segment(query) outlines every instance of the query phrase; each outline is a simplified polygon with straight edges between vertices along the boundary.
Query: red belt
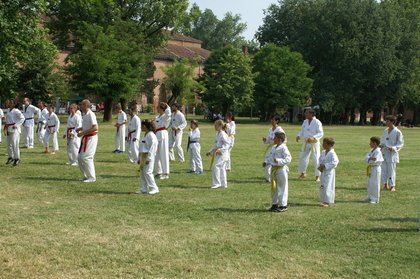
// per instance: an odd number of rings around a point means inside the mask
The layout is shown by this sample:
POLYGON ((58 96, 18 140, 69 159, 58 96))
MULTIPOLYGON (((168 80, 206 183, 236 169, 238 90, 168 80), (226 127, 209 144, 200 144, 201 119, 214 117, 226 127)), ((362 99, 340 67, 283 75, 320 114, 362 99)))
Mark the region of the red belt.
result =
POLYGON ((86 152, 87 145, 87 141, 88 141, 90 137, 97 135, 97 132, 95 132, 90 134, 82 136, 81 144, 79 149, 79 153, 84 152, 86 152))
POLYGON ((155 132, 156 134, 159 130, 160 131, 166 130, 166 127, 163 127, 156 129, 155 132))
POLYGON ((4 126, 4 130, 6 135, 9 135, 8 130, 8 128, 16 124, 17 123, 13 123, 9 124, 5 124, 4 126))
POLYGON ((52 128, 56 126, 57 125, 51 125, 46 127, 49 129, 47 130, 51 131, 50 128, 52 128))
POLYGON ((67 139, 71 138, 71 131, 75 129, 75 127, 68 127, 67 130, 67 134, 66 132, 67 139))
POLYGON ((128 132, 128 136, 127 137, 128 141, 131 141, 132 137, 132 134, 136 132, 136 130, 128 132))

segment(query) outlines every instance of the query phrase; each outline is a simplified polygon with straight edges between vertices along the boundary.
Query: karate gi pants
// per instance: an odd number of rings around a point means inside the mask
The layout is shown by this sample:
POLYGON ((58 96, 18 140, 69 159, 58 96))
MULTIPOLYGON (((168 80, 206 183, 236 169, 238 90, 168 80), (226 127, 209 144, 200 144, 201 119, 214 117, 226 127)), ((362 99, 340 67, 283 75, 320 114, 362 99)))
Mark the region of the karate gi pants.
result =
POLYGON ((321 173, 320 180, 321 183, 320 188, 320 202, 323 203, 333 204, 335 200, 335 169, 330 169, 332 170, 325 170, 321 173))
POLYGON ((396 162, 388 161, 384 161, 381 166, 382 170, 382 182, 383 184, 387 184, 390 187, 395 187, 396 185, 396 168, 397 164, 396 162))
POLYGON ((8 157, 14 159, 20 159, 20 151, 19 147, 20 137, 20 133, 16 132, 9 132, 7 136, 6 137, 6 144, 8 153, 8 157))
POLYGON ((227 177, 226 170, 227 156, 227 152, 225 152, 225 154, 220 155, 216 155, 213 163, 212 170, 212 182, 213 186, 218 186, 227 187, 227 177))
POLYGON ((150 161, 149 164, 145 164, 141 170, 140 175, 140 192, 145 193, 147 193, 151 191, 159 191, 159 189, 156 184, 153 174, 154 165, 154 161, 150 161))
POLYGON ((191 143, 189 147, 190 157, 190 170, 195 172, 196 171, 202 172, 203 170, 201 154, 201 145, 198 143, 191 143))
POLYGON ((24 145, 27 147, 33 147, 34 145, 34 127, 33 125, 29 126, 27 126, 21 125, 23 126, 24 134, 24 145))
POLYGON ((128 143, 128 148, 127 152, 128 154, 128 158, 131 163, 137 163, 139 160, 139 144, 138 140, 134 141, 133 140, 129 140, 128 143))
POLYGON ((42 123, 40 123, 38 127, 38 133, 37 131, 38 141, 39 143, 44 144, 44 138, 46 130, 45 128, 44 130, 44 124, 42 123))
POLYGON ((277 169, 277 173, 275 178, 276 180, 276 190, 272 195, 272 203, 273 205, 286 206, 288 205, 288 174, 289 170, 287 166, 277 169))
POLYGON ((158 141, 158 146, 155 159, 155 165, 154 167, 156 174, 160 174, 169 175, 170 171, 169 164, 169 150, 168 137, 168 133, 166 130, 162 130, 157 133, 162 133, 162 139, 158 141))
POLYGON ((372 166, 371 168, 371 172, 368 178, 368 182, 367 193, 368 191, 367 199, 368 199, 373 202, 379 203, 380 193, 381 172, 381 166, 372 166))
POLYGON ((96 180, 96 176, 94 162, 94 158, 96 151, 98 140, 98 136, 96 135, 94 136, 88 137, 87 141, 86 142, 86 151, 80 150, 79 154, 78 155, 78 164, 84 178, 92 180, 96 180))
POLYGON ((235 139, 233 136, 229 137, 230 141, 231 139, 231 145, 229 149, 228 150, 228 157, 226 165, 226 169, 229 170, 231 170, 231 151, 233 148, 235 139))
POLYGON ((74 138, 68 138, 67 141, 67 150, 68 160, 70 164, 77 163, 78 163, 78 153, 80 146, 80 138, 76 137, 72 137, 74 138))
POLYGON ((51 133, 50 132, 48 129, 46 129, 44 137, 44 147, 47 148, 49 147, 49 141, 50 137, 52 137, 53 149, 53 151, 58 151, 59 149, 58 139, 57 136, 57 132, 51 133))
POLYGON ((115 137, 115 149, 121 151, 125 152, 125 145, 126 129, 125 125, 121 125, 117 131, 115 137))
POLYGON ((302 146, 299 158, 299 173, 306 173, 307 167, 308 167, 309 159, 310 156, 312 152, 312 154, 314 165, 314 172, 315 176, 320 176, 320 172, 317 168, 318 162, 320 155, 320 144, 319 142, 313 143, 309 143, 305 142, 302 146))
POLYGON ((173 131, 170 132, 169 137, 169 156, 170 160, 174 161, 175 160, 175 156, 174 151, 175 151, 177 156, 178 156, 180 162, 184 162, 185 161, 184 154, 182 146, 182 136, 183 132, 182 130, 180 131, 176 131, 176 133, 173 131))

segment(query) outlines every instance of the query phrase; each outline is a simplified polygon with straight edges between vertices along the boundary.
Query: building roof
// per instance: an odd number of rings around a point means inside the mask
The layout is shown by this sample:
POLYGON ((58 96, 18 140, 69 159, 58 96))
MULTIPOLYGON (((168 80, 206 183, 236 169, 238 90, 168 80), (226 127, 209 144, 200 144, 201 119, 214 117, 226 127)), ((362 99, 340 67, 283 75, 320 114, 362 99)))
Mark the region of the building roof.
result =
POLYGON ((178 41, 189 42, 193 43, 202 44, 202 41, 194 38, 177 33, 171 33, 170 36, 170 40, 178 41))
MULTIPOLYGON (((207 50, 199 47, 184 46, 172 44, 168 44, 167 46, 163 47, 161 51, 155 56, 155 59, 168 60, 172 61, 184 58, 190 59, 194 59, 205 60, 209 57, 210 53, 211 52, 207 50)), ((196 39, 190 38, 194 40, 196 39)))

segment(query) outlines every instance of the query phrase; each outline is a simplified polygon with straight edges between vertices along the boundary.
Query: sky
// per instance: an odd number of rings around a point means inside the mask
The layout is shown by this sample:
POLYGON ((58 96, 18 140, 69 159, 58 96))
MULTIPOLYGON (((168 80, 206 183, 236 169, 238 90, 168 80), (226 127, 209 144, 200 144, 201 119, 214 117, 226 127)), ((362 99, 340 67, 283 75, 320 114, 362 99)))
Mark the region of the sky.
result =
POLYGON ((243 22, 247 24, 247 30, 243 34, 244 37, 249 40, 253 39, 256 32, 261 24, 262 26, 264 14, 263 10, 268 8, 272 4, 277 4, 278 0, 189 0, 190 4, 196 3, 200 7, 201 11, 207 8, 212 10, 215 15, 221 20, 227 12, 231 12, 233 14, 239 14, 243 22))

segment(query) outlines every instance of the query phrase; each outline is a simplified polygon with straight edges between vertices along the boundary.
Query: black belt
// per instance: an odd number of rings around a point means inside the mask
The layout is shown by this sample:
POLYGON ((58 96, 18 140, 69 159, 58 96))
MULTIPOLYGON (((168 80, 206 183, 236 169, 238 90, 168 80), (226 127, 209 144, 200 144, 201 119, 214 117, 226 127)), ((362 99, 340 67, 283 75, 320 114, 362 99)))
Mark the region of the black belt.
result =
POLYGON ((34 118, 32 117, 31 118, 27 118, 24 120, 30 120, 34 118))

